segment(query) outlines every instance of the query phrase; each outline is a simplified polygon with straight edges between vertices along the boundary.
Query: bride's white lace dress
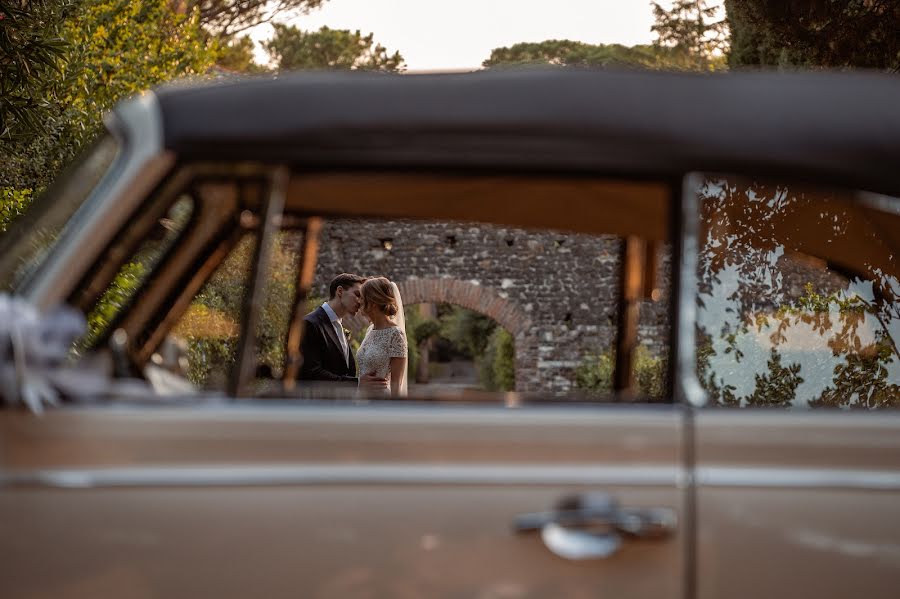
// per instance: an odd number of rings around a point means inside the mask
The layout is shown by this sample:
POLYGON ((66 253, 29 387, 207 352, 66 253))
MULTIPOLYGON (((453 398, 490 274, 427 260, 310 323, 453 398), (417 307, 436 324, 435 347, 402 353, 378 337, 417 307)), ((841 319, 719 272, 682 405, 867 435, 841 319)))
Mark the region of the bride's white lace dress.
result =
MULTIPOLYGON (((356 359, 360 377, 373 372, 380 378, 390 377, 390 359, 395 357, 402 358, 407 358, 408 348, 406 336, 398 326, 391 326, 383 329, 370 329, 357 350, 356 359)), ((389 389, 384 392, 390 394, 389 389)))

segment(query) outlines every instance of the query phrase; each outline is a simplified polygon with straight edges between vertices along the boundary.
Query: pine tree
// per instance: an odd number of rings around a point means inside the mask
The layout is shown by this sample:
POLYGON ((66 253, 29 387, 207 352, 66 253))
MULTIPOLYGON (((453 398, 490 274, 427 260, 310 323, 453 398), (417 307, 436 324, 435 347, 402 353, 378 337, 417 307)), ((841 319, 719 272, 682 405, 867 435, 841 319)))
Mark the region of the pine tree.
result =
POLYGON ((725 66, 725 52, 728 46, 728 29, 725 19, 716 19, 719 8, 715 6, 709 6, 707 0, 675 0, 668 11, 655 2, 651 3, 656 23, 650 28, 658 37, 654 44, 660 47, 669 48, 680 61, 679 66, 685 69, 706 71, 720 69, 725 66))

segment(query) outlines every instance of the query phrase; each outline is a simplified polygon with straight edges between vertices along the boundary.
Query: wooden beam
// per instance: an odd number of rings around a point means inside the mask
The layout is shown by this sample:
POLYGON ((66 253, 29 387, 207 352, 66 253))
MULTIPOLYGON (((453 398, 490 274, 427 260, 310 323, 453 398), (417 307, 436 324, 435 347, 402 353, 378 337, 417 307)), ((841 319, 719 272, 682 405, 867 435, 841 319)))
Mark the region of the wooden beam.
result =
POLYGON ((640 314, 640 303, 643 299, 644 285, 643 279, 645 259, 647 252, 646 242, 638 236, 628 236, 623 240, 620 270, 620 288, 617 330, 616 364, 613 387, 619 401, 626 401, 635 395, 633 371, 633 355, 637 346, 637 337, 640 314))

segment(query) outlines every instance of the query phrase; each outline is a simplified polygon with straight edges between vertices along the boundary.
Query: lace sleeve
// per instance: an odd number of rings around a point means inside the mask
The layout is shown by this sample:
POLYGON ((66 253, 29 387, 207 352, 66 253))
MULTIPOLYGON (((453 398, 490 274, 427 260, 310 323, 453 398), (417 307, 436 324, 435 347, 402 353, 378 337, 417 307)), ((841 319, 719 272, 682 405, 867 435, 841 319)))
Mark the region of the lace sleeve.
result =
POLYGON ((389 345, 389 357, 407 358, 408 348, 406 337, 404 333, 399 328, 395 328, 392 333, 389 345))

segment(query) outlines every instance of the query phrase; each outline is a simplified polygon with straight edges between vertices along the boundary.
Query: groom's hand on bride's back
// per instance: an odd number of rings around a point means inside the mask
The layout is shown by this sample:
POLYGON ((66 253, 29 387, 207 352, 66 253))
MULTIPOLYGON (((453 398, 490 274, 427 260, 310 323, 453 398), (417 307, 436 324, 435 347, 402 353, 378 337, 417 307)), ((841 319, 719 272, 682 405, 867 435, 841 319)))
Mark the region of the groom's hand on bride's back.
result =
POLYGON ((371 372, 360 376, 359 383, 360 388, 362 388, 373 391, 376 391, 389 389, 388 379, 385 377, 377 377, 374 372, 371 372))

